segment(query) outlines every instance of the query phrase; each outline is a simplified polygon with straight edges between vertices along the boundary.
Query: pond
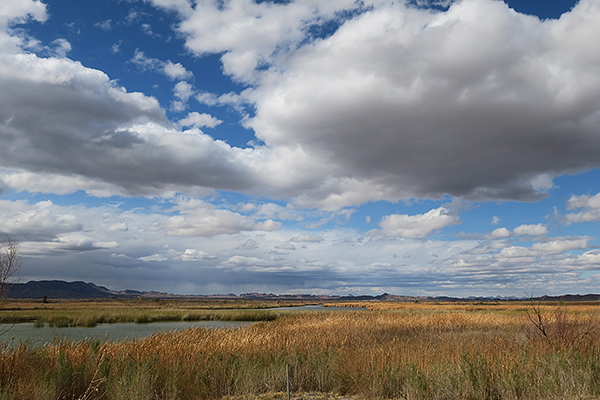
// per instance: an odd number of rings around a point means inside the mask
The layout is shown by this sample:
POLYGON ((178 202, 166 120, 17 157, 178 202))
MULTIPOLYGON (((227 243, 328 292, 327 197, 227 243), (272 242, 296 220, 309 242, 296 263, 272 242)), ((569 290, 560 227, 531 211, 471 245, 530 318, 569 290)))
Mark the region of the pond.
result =
POLYGON ((94 327, 71 327, 59 328, 46 326, 37 328, 33 323, 5 324, 0 326, 0 343, 9 341, 11 346, 17 345, 19 341, 28 341, 34 345, 41 345, 62 339, 74 341, 82 340, 87 338, 92 339, 123 340, 147 337, 157 332, 169 330, 181 330, 193 327, 216 328, 237 328, 247 326, 254 322, 236 321, 197 321, 195 322, 157 322, 145 324, 127 323, 101 324, 94 327))
MULTIPOLYGON (((127 340, 147 337, 155 333, 168 330, 181 330, 193 327, 216 328, 238 328, 250 325, 255 322, 239 321, 212 321, 174 322, 154 322, 145 324, 127 323, 99 324, 94 327, 69 327, 61 328, 45 326, 41 327, 35 327, 34 323, 0 324, 0 343, 9 342, 9 346, 14 347, 20 342, 28 341, 34 345, 40 345, 51 343, 56 340, 63 340, 77 341, 87 339, 127 340)), ((325 307, 321 305, 311 305, 307 306, 271 308, 267 310, 292 312, 299 311, 356 311, 365 310, 365 308, 325 307)))

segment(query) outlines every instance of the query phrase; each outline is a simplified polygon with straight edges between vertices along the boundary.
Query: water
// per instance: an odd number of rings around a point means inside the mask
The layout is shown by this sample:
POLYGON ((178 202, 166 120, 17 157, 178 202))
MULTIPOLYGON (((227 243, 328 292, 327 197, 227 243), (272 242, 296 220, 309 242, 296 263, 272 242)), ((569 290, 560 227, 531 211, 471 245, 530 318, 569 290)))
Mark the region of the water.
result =
MULTIPOLYGON (((237 328, 247 326, 253 323, 244 321, 197 321, 195 322, 154 322, 146 324, 126 323, 100 324, 94 327, 73 327, 57 328, 48 326, 36 328, 33 323, 5 324, 0 326, 0 343, 10 342, 10 346, 14 346, 19 342, 28 341, 35 346, 51 343, 56 340, 63 340, 78 341, 86 339, 103 339, 116 341, 143 338, 158 332, 169 330, 181 330, 193 327, 216 328, 237 328)), ((308 305, 309 306, 271 308, 267 310, 280 311, 345 311, 366 310, 366 308, 326 307, 319 305, 308 305)))
POLYGON ((33 323, 5 324, 0 326, 0 343, 9 341, 12 347, 20 341, 28 341, 34 345, 42 345, 63 339, 73 341, 79 341, 85 339, 104 339, 117 341, 147 337, 155 333, 168 330, 181 330, 193 327, 216 328, 237 328, 247 326, 254 322, 236 321, 198 321, 194 322, 157 322, 145 324, 126 323, 100 324, 94 327, 71 327, 59 328, 47 326, 36 328, 33 323))

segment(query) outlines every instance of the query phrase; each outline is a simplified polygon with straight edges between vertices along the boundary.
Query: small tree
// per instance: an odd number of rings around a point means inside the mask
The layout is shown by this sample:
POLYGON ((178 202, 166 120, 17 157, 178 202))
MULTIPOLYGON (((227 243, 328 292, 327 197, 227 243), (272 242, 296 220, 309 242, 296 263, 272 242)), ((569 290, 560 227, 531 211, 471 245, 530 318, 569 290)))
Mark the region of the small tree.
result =
POLYGON ((21 268, 22 262, 21 258, 19 256, 19 244, 7 236, 5 242, 0 243, 0 297, 4 296, 8 290, 8 284, 15 273, 21 268))

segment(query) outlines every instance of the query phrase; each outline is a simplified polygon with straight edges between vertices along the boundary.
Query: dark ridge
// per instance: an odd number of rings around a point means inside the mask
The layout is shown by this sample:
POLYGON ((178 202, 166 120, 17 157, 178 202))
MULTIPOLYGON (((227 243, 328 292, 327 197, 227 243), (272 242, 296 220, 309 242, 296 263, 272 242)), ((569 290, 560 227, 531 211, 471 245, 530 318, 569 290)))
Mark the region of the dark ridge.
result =
POLYGON ((44 297, 56 299, 102 299, 111 298, 116 296, 116 292, 110 290, 105 287, 99 286, 92 283, 88 283, 80 281, 70 282, 55 280, 49 281, 32 281, 22 284, 12 284, 8 285, 6 297, 18 299, 33 298, 42 298, 44 297))
POLYGON ((560 301, 569 302, 573 301, 584 302, 591 302, 600 301, 600 294, 591 294, 579 295, 565 294, 567 295, 555 296, 543 296, 534 298, 531 300, 540 301, 551 301, 555 302, 560 301))

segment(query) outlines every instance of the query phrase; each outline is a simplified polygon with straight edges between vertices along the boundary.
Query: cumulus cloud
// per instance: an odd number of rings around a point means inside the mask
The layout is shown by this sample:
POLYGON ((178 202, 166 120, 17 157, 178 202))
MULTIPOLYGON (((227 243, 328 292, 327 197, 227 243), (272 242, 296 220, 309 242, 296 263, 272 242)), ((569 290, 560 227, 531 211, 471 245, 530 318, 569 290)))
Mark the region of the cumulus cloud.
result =
POLYGON ((10 0, 4 1, 0 9, 0 52, 14 53, 20 51, 20 46, 24 44, 25 40, 23 37, 16 33, 9 31, 9 28, 17 24, 24 23, 29 20, 33 20, 43 22, 48 18, 47 11, 47 6, 38 0, 10 0))
POLYGON ((51 51, 55 54, 52 54, 57 57, 62 58, 66 57, 67 53, 72 50, 71 44, 66 40, 61 38, 55 40, 51 43, 53 46, 53 50, 51 51))
POLYGON ((178 121, 178 124, 183 127, 194 126, 192 127, 202 128, 204 127, 213 128, 217 126, 222 123, 222 121, 206 113, 191 112, 184 118, 178 121))
POLYGON ((252 218, 235 213, 228 210, 218 209, 209 203, 195 199, 181 199, 175 209, 179 211, 179 215, 168 218, 164 223, 165 228, 169 234, 181 236, 192 236, 207 237, 225 234, 232 234, 247 231, 261 230, 268 231, 276 230, 281 228, 281 223, 272 220, 260 221, 256 221, 252 218))
MULTIPOLYGON (((200 188, 230 190, 289 200, 294 208, 319 208, 331 211, 374 200, 396 201, 403 198, 439 198, 445 194, 475 200, 535 200, 544 196, 555 176, 600 166, 600 74, 597 68, 600 52, 593 44, 599 33, 600 5, 590 0, 583 0, 560 20, 543 20, 516 13, 501 1, 469 0, 453 3, 447 11, 436 11, 399 2, 310 1, 281 3, 242 1, 169 2, 154 0, 153 5, 178 11, 181 23, 175 28, 184 35, 188 49, 198 55, 221 53, 224 71, 249 86, 241 93, 222 94, 196 93, 186 81, 194 75, 180 64, 151 58, 138 49, 131 62, 177 81, 173 110, 183 111, 192 95, 209 105, 232 104, 253 109, 243 116, 244 126, 253 130, 261 144, 247 149, 234 148, 192 129, 184 136, 153 97, 128 92, 102 73, 65 58, 41 58, 21 50, 23 40, 8 27, 27 18, 43 21, 47 18, 42 2, 13 0, 0 14, 0 86, 0 134, 6 145, 0 151, 1 165, 12 171, 86 179, 132 194, 160 195, 175 190, 186 192, 200 188), (327 37, 314 37, 312 27, 333 22, 341 27, 327 37)), ((194 127, 210 123, 190 114, 181 121, 194 127)), ((571 214, 570 219, 596 218, 585 209, 581 215, 571 214)))
MULTIPOLYGON (((585 236, 563 237, 531 236, 531 246, 517 245, 509 240, 430 240, 416 239, 367 241, 354 229, 339 229, 308 234, 284 229, 266 231, 255 229, 264 220, 254 215, 244 216, 192 198, 178 198, 173 200, 174 207, 156 211, 124 210, 115 205, 98 207, 60 206, 47 201, 30 204, 23 200, 0 202, 0 225, 20 242, 22 253, 27 259, 26 279, 45 279, 48 269, 61 268, 64 279, 88 279, 105 283, 106 276, 113 276, 115 288, 155 289, 157 285, 181 293, 219 293, 224 287, 238 291, 259 290, 263 287, 286 292, 290 290, 332 293, 344 293, 344 287, 360 287, 371 295, 381 293, 378 288, 384 287, 386 291, 421 294, 428 291, 452 293, 467 290, 471 293, 489 294, 489 290, 509 285, 511 293, 521 295, 523 289, 541 288, 549 280, 565 285, 580 285, 575 277, 567 279, 565 274, 596 270, 600 253, 593 245, 593 238, 585 236), (28 235, 13 224, 18 220, 27 220, 28 235), (190 221, 187 228, 173 221, 174 214, 190 221), (68 268, 64 265, 83 265, 84 261, 93 268, 68 268), (170 229, 183 229, 180 235, 166 235, 170 229), (140 282, 139 268, 150 273, 140 282), (217 233, 219 225, 224 225, 230 233, 217 233), (194 286, 183 290, 188 283, 194 286), (240 227, 253 229, 239 231, 240 227)), ((522 225, 526 231, 542 230, 534 225, 522 225)))
MULTIPOLYGON (((240 80, 247 81, 255 81, 257 68, 272 64, 280 53, 285 53, 293 48, 306 37, 306 28, 312 23, 333 19, 336 12, 357 9, 357 4, 352 0, 339 0, 332 2, 324 2, 313 0, 291 2, 283 4, 268 2, 255 2, 251 0, 216 2, 209 0, 202 0, 195 3, 193 9, 186 5, 182 21, 178 28, 186 37, 186 45, 190 50, 199 55, 210 53, 224 53, 221 58, 225 72, 240 80)), ((165 7, 165 2, 154 0, 154 4, 165 7)), ((181 5, 173 4, 173 8, 181 11, 181 5)))
POLYGON ((501 228, 495 229, 490 235, 490 237, 495 238, 508 238, 512 236, 512 234, 507 228, 503 227, 501 228))
POLYGON ((561 217, 562 221, 568 225, 579 222, 591 222, 600 220, 600 193, 592 196, 587 195, 573 196, 567 201, 566 208, 569 211, 580 210, 576 212, 571 212, 561 217))
POLYGON ((538 236, 545 235, 549 233, 548 229, 545 225, 540 223, 541 224, 527 224, 521 225, 515 228, 512 232, 517 236, 523 235, 538 236))
POLYGON ((179 100, 175 100, 172 102, 171 109, 179 112, 185 110, 187 107, 187 103, 190 98, 194 92, 192 85, 184 81, 180 81, 173 87, 174 96, 179 100))
POLYGON ((460 218, 444 207, 431 210, 423 214, 414 215, 394 214, 383 217, 379 224, 381 229, 368 231, 364 234, 374 237, 396 237, 416 239, 421 239, 445 227, 455 225, 461 223, 460 218))
MULTIPOLYGON (((198 55, 219 53, 226 73, 252 85, 242 96, 257 112, 244 122, 267 147, 256 150, 262 161, 254 170, 274 195, 292 197, 295 206, 334 209, 373 200, 394 200, 413 197, 437 198, 445 194, 476 200, 506 199, 535 200, 545 196, 555 176, 599 165, 599 142, 595 133, 600 106, 600 75, 593 66, 599 50, 591 45, 599 27, 600 6, 590 0, 583 1, 559 20, 544 20, 516 13, 501 1, 469 0, 454 3, 444 12, 397 3, 373 1, 359 4, 353 1, 272 3, 245 1, 178 3, 152 2, 159 7, 178 10, 182 23, 176 28, 185 35, 187 47, 198 55), (313 39, 308 28, 335 20, 341 27, 329 37, 313 39), (315 166, 302 172, 306 179, 281 179, 277 176, 300 175, 296 168, 297 157, 281 157, 285 152, 303 156, 303 164, 315 166)), ((222 96, 200 92, 197 99, 206 104, 223 104, 222 96)))
POLYGON ((0 219, 3 233, 15 238, 17 240, 40 241, 52 241, 58 238, 58 235, 82 231, 83 227, 77 219, 75 215, 58 211, 51 201, 45 201, 39 202, 31 206, 24 201, 18 201, 14 202, 6 200, 0 200, 0 219))
POLYGON ((512 231, 511 231, 504 227, 499 228, 494 230, 488 237, 493 239, 504 238, 509 238, 523 235, 536 236, 542 236, 548 234, 549 232, 545 224, 525 224, 518 226, 512 231))
POLYGON ((173 63, 169 60, 164 63, 163 70, 166 76, 173 80, 185 80, 189 79, 193 77, 193 73, 185 68, 179 63, 173 63))
POLYGON ((574 284, 577 280, 570 279, 566 282, 566 275, 576 273, 583 270, 597 270, 597 264, 593 264, 596 257, 596 250, 591 250, 579 255, 574 252, 590 249, 592 237, 555 237, 533 243, 530 247, 510 245, 507 241, 501 247, 493 246, 498 242, 488 243, 482 243, 472 248, 442 260, 432 261, 432 265, 440 268, 435 272, 450 271, 446 268, 451 269, 455 281, 461 281, 461 276, 472 285, 476 285, 475 281, 510 285, 514 288, 520 285, 525 290, 530 290, 534 287, 548 291, 548 287, 543 286, 552 283, 552 290, 574 284))
POLYGON ((600 15, 600 7, 594 2, 584 1, 559 21, 542 21, 513 12, 502 2, 473 0, 454 3, 447 12, 435 12, 407 7, 401 3, 377 6, 347 22, 332 36, 304 47, 290 56, 285 69, 268 73, 268 80, 253 92, 258 114, 246 123, 255 129, 259 138, 269 144, 301 146, 313 155, 320 154, 334 160, 344 173, 376 183, 385 182, 392 187, 402 188, 417 197, 438 197, 445 193, 472 199, 539 199, 548 185, 548 176, 598 164, 598 141, 588 134, 598 116, 600 75, 587 63, 589 58, 597 57, 598 51, 574 40, 583 24, 588 36, 599 26, 590 22, 600 15), (575 80, 574 70, 582 73, 575 80))
POLYGON ((242 150, 214 140, 200 131, 184 136, 165 116, 156 99, 137 93, 130 93, 119 87, 100 71, 86 68, 79 63, 63 58, 39 58, 32 54, 1 55, 0 72, 0 135, 4 144, 0 150, 0 165, 8 175, 3 181, 19 186, 23 183, 11 178, 15 173, 27 175, 29 180, 46 189, 61 193, 61 175, 65 186, 73 187, 83 180, 83 188, 91 186, 109 191, 111 187, 123 194, 160 194, 177 189, 188 192, 193 187, 250 188, 256 180, 242 160, 250 161, 252 156, 242 150), (33 177, 37 174, 54 176, 52 183, 33 177), (238 181, 242 185, 232 184, 231 179, 238 181))

